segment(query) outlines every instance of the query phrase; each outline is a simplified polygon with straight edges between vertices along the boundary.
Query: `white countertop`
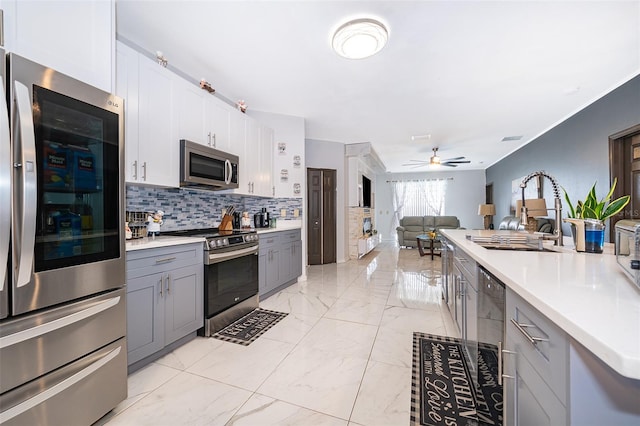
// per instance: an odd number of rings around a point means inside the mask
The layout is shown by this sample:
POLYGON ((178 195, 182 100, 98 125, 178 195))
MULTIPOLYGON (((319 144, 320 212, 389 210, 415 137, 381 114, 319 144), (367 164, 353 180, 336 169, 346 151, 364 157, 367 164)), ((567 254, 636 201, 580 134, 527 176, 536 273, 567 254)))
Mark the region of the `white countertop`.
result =
POLYGON ((612 244, 606 244, 604 254, 579 253, 574 250, 571 239, 565 237, 565 247, 559 247, 560 253, 488 250, 467 239, 465 235, 482 236, 505 233, 509 231, 457 230, 443 229, 443 234, 562 329, 575 340, 584 346, 621 375, 640 380, 640 291, 621 270, 616 261, 612 244))
POLYGON ((275 232, 290 230, 295 229, 301 229, 302 225, 302 220, 278 220, 276 228, 256 228, 256 230, 259 234, 275 232))
POLYGON ((201 237, 166 236, 161 235, 154 238, 150 237, 146 237, 138 239, 126 240, 126 252, 137 250, 164 247, 185 244, 196 243, 205 241, 204 237, 201 237))

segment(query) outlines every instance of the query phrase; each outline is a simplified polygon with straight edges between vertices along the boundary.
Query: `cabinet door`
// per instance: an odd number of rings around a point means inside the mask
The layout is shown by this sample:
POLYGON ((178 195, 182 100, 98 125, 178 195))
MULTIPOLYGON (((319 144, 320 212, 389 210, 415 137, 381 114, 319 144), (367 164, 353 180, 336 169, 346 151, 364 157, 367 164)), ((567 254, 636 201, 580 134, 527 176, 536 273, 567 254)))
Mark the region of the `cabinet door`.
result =
POLYGON ((179 157, 179 143, 174 137, 172 125, 174 118, 172 114, 172 77, 169 71, 147 58, 141 58, 139 74, 139 168, 140 178, 138 182, 170 187, 179 187, 178 161, 179 157))
POLYGON ((267 290, 266 282, 267 283, 266 277, 267 271, 267 263, 266 265, 267 253, 263 254, 260 254, 258 260, 258 265, 259 271, 258 275, 259 279, 259 294, 261 295, 266 294, 267 290))
POLYGON ((200 264, 172 270, 164 274, 163 281, 165 296, 165 344, 168 344, 204 326, 204 318, 203 311, 204 307, 203 294, 203 266, 200 264))
POLYGON ((292 244, 292 251, 293 249, 292 258, 292 279, 295 279, 301 276, 303 271, 302 262, 302 241, 297 241, 292 244))
POLYGON ((280 259, 281 254, 279 250, 275 249, 270 249, 267 254, 266 265, 266 292, 270 291, 278 287, 282 283, 280 277, 281 277, 280 268, 281 264, 280 259))
POLYGON ((274 130, 261 124, 259 131, 259 147, 258 170, 258 181, 259 188, 256 189, 256 195, 271 197, 275 196, 274 195, 273 178, 273 154, 274 130))
POLYGON ((240 188, 244 188, 247 186, 243 186, 244 172, 244 164, 242 163, 245 150, 246 138, 246 115, 237 110, 231 109, 229 112, 230 119, 229 138, 229 152, 233 154, 241 156, 240 173, 240 188))
POLYGON ((231 152, 229 139, 230 129, 230 111, 222 102, 211 95, 206 94, 205 105, 205 121, 206 135, 207 139, 213 148, 227 152, 231 152))
POLYGON ((164 347, 165 292, 163 287, 164 281, 164 275, 159 273, 128 280, 127 285, 127 332, 128 364, 130 365, 156 352, 164 347))
POLYGON ((115 38, 115 2, 99 0, 83 1, 29 1, 3 0, 0 4, 4 12, 4 27, 6 49, 41 64, 49 67, 108 92, 113 92, 112 83, 112 51, 115 38))
POLYGON ((176 76, 174 81, 175 87, 175 97, 176 101, 173 105, 175 106, 174 116, 177 117, 177 134, 178 140, 185 139, 197 143, 205 145, 210 141, 206 138, 205 111, 205 93, 197 86, 183 79, 176 76))
POLYGON ((282 284, 291 280, 292 279, 293 247, 292 242, 285 242, 280 247, 280 253, 279 284, 282 284))
POLYGON ((139 63, 139 54, 128 46, 118 42, 117 47, 116 94, 124 99, 125 105, 125 124, 124 128, 125 134, 125 178, 126 182, 137 183, 139 178, 138 157, 139 137, 138 108, 139 102, 138 97, 139 89, 138 85, 139 63))
MULTIPOLYGON (((522 426, 558 426, 567 424, 567 416, 566 409, 522 354, 508 354, 504 356, 506 374, 514 378, 503 380, 506 421, 505 425, 522 426)), ((507 348, 513 348, 513 344, 507 337, 507 348)))
POLYGON ((243 151, 243 155, 240 155, 239 173, 239 188, 233 191, 235 193, 249 195, 257 195, 256 190, 260 188, 258 180, 259 176, 259 165, 258 161, 259 157, 259 124, 253 119, 247 117, 243 119, 245 127, 245 142, 243 151))

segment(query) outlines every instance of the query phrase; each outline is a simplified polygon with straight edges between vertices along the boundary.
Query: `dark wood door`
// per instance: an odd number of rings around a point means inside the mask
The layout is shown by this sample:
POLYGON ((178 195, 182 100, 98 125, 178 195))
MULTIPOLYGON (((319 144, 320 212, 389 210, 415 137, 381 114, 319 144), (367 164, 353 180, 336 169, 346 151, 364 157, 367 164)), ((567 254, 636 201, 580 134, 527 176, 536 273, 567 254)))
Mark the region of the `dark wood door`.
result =
POLYGON ((307 219, 308 239, 308 247, 307 251, 308 255, 308 265, 317 265, 322 264, 322 194, 322 171, 315 169, 308 169, 307 175, 308 188, 307 192, 308 198, 307 219))
POLYGON ((618 181, 612 200, 625 195, 630 195, 630 202, 621 213, 611 218, 609 226, 609 237, 611 242, 615 241, 615 224, 618 220, 625 219, 629 219, 640 220, 640 124, 609 137, 610 163, 610 180, 612 184, 615 177, 618 181))
POLYGON ((307 174, 308 214, 307 219, 308 239, 308 265, 314 265, 332 263, 336 262, 336 171, 324 169, 308 169, 307 174))
POLYGON ((336 261, 336 174, 336 170, 323 170, 322 173, 323 186, 322 190, 323 194, 322 229, 323 244, 322 245, 322 264, 335 263, 336 261))

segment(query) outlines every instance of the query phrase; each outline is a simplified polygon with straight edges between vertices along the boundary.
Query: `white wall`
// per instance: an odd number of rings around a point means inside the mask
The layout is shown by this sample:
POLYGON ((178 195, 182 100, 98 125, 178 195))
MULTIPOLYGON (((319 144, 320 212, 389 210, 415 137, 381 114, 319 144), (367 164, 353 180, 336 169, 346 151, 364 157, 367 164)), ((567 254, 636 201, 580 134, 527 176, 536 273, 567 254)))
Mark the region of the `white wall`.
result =
POLYGON ((346 184, 345 149, 343 143, 307 139, 305 151, 306 153, 306 168, 315 168, 332 169, 336 170, 336 180, 337 184, 336 195, 336 209, 337 213, 336 228, 336 240, 337 248, 336 255, 338 264, 348 260, 346 220, 347 220, 346 197, 346 184))
POLYGON ((413 173, 394 173, 378 174, 375 183, 375 204, 376 208, 375 217, 376 228, 382 233, 383 240, 396 240, 396 232, 393 226, 393 210, 392 185, 387 181, 444 178, 454 178, 447 183, 445 206, 445 215, 458 216, 462 226, 468 229, 483 228, 483 217, 477 215, 478 205, 485 202, 485 170, 472 170, 470 171, 452 171, 413 173))

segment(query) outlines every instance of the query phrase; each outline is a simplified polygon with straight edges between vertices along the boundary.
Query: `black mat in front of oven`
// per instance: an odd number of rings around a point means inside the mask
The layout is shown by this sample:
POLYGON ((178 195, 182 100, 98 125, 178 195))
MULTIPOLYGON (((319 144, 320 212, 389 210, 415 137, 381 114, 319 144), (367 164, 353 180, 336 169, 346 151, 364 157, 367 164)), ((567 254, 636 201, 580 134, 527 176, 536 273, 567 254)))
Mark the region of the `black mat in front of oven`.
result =
POLYGON ((250 344, 276 324, 288 314, 259 308, 257 308, 223 329, 212 335, 212 337, 222 340, 246 346, 250 344))
POLYGON ((413 338, 413 361, 411 407, 411 425, 443 426, 447 425, 470 426, 501 425, 503 416, 502 387, 497 382, 498 365, 497 358, 497 346, 478 342, 478 382, 475 387, 470 374, 468 362, 464 354, 464 345, 461 339, 415 332, 413 338))

